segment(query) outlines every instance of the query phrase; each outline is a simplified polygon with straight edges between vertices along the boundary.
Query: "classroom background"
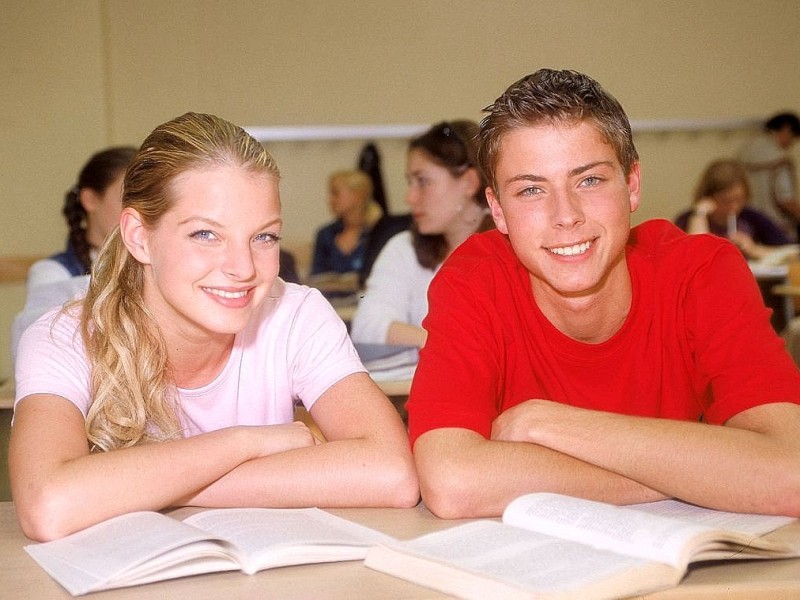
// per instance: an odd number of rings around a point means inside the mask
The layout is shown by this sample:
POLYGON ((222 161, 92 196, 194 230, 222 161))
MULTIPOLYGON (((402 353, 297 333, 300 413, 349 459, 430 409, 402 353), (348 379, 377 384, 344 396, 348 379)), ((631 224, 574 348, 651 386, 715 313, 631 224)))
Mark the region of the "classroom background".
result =
MULTIPOLYGON (((482 110, 512 82, 540 67, 573 68, 596 78, 619 99, 631 118, 642 162, 643 200, 634 222, 655 217, 672 218, 689 204, 698 175, 711 159, 732 155, 768 115, 781 110, 800 112, 800 4, 795 0, 668 0, 566 0, 562 2, 493 0, 372 2, 361 0, 238 0, 231 3, 203 0, 0 0, 0 150, 1 256, 45 256, 63 248, 66 232, 60 211, 64 196, 85 160, 98 149, 115 144, 137 144, 157 125, 189 110, 217 114, 260 134, 281 168, 285 247, 304 257, 318 227, 329 220, 326 176, 334 170, 354 167, 365 143, 374 141, 379 149, 390 210, 404 213, 406 133, 445 119, 480 118, 482 110)), ((0 309, 0 380, 10 376, 9 326, 24 301, 24 283, 2 283, 0 309)))

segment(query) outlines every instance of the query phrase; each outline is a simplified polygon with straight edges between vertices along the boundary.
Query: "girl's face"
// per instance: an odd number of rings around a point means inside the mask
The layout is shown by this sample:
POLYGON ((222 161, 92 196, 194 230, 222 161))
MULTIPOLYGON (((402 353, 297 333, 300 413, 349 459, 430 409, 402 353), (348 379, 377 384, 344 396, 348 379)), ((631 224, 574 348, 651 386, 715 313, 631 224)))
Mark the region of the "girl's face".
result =
POLYGON ((747 201, 747 192, 744 184, 740 183, 736 183, 712 195, 715 205, 715 209, 711 216, 717 221, 721 223, 725 223, 729 215, 737 215, 741 212, 747 201))
MULTIPOLYGON (((277 277, 279 266, 279 242, 281 223, 278 183, 275 178, 236 166, 225 165, 188 171, 177 177, 170 187, 174 203, 155 228, 133 227, 135 235, 125 238, 133 255, 145 265, 144 297, 146 305, 164 331, 203 340, 203 336, 230 335, 241 331, 267 296, 277 277)), ((135 210, 128 208, 123 211, 123 221, 138 216, 135 210)))
POLYGON ((406 201, 411 209, 412 216, 420 233, 425 235, 445 234, 459 223, 461 212, 469 202, 473 202, 471 198, 474 192, 467 177, 456 177, 446 168, 433 161, 425 151, 420 149, 413 149, 408 152, 406 177, 408 185, 406 201))
POLYGON ((101 194, 89 188, 82 188, 81 193, 81 202, 87 214, 87 237, 90 243, 95 246, 100 246, 105 239, 118 225, 122 208, 122 191, 124 175, 123 170, 101 194))
POLYGON ((330 182, 329 189, 329 203, 332 213, 337 217, 341 217, 345 215, 363 210, 367 198, 363 192, 351 189, 343 179, 335 179, 330 182))

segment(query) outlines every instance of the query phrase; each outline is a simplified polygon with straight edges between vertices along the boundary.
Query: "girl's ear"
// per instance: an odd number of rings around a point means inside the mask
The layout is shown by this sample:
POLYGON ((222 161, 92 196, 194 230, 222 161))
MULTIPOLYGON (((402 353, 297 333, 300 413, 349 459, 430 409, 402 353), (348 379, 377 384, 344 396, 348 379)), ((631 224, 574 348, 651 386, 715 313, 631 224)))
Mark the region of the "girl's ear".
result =
POLYGON ((87 214, 92 214, 101 200, 101 195, 94 190, 87 187, 84 187, 79 190, 79 200, 84 210, 87 214))
POLYGON ((142 264, 150 264, 149 250, 148 245, 148 232, 144 225, 140 214, 133 208, 128 207, 123 209, 120 219, 120 235, 124 244, 133 257, 142 264))

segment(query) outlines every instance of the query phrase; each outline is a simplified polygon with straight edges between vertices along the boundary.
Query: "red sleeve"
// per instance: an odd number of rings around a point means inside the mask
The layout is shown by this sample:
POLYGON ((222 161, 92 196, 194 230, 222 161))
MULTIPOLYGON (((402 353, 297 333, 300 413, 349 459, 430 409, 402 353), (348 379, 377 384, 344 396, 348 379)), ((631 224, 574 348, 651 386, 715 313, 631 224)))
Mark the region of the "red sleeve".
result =
POLYGON ((710 423, 721 424, 740 412, 756 406, 778 402, 800 403, 800 372, 787 352, 783 341, 773 329, 759 289, 753 276, 738 250, 730 244, 720 245, 709 261, 695 273, 687 289, 685 311, 687 328, 695 354, 695 366, 701 371, 700 375, 710 383, 712 403, 705 413, 705 420, 710 423))
POLYGON ((503 350, 502 330, 495 318, 497 308, 492 302, 485 277, 477 274, 452 256, 435 277, 428 290, 429 310, 423 324, 428 334, 413 381, 407 406, 409 418, 409 434, 412 445, 420 435, 430 430, 445 427, 465 428, 489 438, 492 422, 498 414, 497 399, 502 378, 501 363, 497 358, 503 350))

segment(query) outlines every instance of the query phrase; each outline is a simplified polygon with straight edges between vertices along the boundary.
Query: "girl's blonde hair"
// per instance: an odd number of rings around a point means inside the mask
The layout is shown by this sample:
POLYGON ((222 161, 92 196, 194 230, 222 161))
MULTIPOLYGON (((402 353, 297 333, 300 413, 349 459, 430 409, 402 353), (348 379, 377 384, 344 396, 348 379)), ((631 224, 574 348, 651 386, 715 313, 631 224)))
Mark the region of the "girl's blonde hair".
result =
POLYGON ((365 172, 358 170, 342 170, 331 173, 329 177, 329 183, 332 184, 337 181, 342 181, 346 187, 353 191, 362 193, 366 197, 371 198, 373 194, 373 183, 369 176, 365 172))
MULTIPOLYGON (((81 330, 91 370, 90 388, 93 399, 86 420, 86 435, 93 449, 104 451, 150 442, 181 437, 180 411, 175 386, 171 378, 165 344, 159 327, 145 305, 143 297, 144 267, 128 251, 117 228, 104 243, 94 264, 88 291, 82 305, 81 330)), ((146 227, 155 227, 174 201, 171 187, 176 177, 187 171, 222 165, 233 165, 279 179, 277 164, 263 146, 240 127, 212 115, 187 113, 156 128, 145 140, 127 169, 123 185, 123 207, 136 209, 146 227)))

